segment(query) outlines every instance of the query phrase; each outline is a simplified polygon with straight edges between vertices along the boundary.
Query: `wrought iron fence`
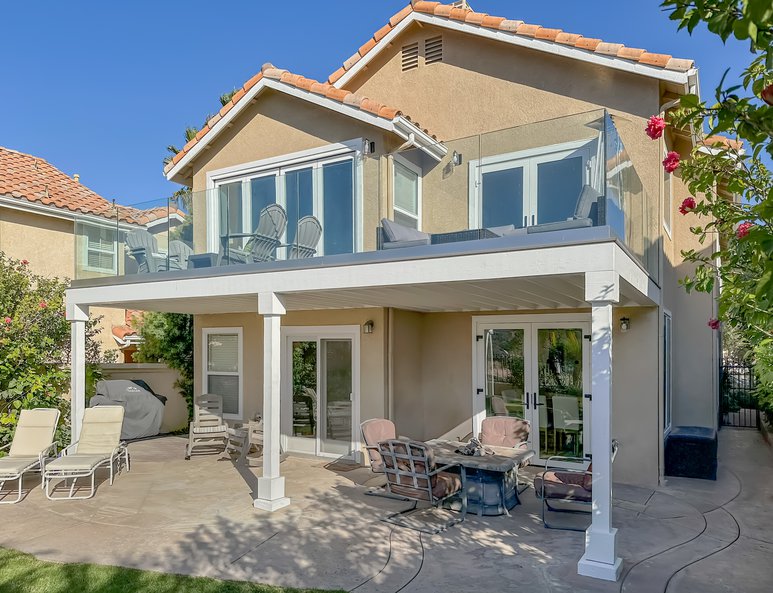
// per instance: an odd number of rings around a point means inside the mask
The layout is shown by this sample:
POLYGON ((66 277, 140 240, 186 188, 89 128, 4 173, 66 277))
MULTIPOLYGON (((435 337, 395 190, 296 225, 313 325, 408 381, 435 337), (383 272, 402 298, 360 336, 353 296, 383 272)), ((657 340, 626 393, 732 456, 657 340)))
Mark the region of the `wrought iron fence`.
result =
POLYGON ((720 376, 720 395, 719 418, 720 425, 725 426, 753 428, 760 428, 760 414, 759 405, 756 394, 756 379, 753 366, 732 361, 723 361, 720 376))

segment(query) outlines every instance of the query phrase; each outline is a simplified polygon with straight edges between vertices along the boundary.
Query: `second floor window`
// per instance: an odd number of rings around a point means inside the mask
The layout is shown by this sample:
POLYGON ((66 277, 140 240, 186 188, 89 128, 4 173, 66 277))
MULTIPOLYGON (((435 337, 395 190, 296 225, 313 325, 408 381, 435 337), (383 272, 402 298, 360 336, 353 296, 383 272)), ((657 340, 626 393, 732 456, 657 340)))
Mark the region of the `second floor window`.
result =
POLYGON ((82 236, 83 246, 83 255, 84 269, 89 271, 110 274, 116 274, 116 252, 117 248, 116 237, 116 229, 112 227, 84 224, 82 236))
POLYGON ((394 164, 394 221, 410 228, 420 229, 421 193, 421 182, 420 169, 409 162, 399 157, 395 157, 394 164))

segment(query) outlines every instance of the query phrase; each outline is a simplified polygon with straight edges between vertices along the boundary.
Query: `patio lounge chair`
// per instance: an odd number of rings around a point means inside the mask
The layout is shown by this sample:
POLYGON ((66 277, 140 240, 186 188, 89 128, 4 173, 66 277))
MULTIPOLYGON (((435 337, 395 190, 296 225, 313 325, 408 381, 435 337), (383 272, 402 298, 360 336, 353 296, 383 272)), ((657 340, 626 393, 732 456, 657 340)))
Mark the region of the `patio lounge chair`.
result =
POLYGON ((194 408, 194 421, 189 424, 189 438, 186 448, 185 459, 189 460, 194 448, 206 447, 211 453, 213 448, 218 452, 225 452, 227 448, 229 439, 228 426, 223 418, 223 403, 221 395, 204 394, 197 397, 194 408), (222 448, 218 445, 222 444, 222 448))
POLYGON ((4 487, 6 482, 18 481, 17 490, 17 497, 13 500, 4 500, 12 491, 6 492, 0 500, 0 504, 12 504, 20 502, 23 494, 22 483, 24 474, 36 470, 43 472, 47 458, 56 454, 56 444, 53 439, 60 415, 58 409, 38 408, 21 411, 12 442, 0 449, 9 449, 8 455, 0 459, 0 492, 4 487))
MULTIPOLYGON (((379 442, 388 440, 397 439, 396 429, 394 423, 387 419, 377 418, 367 420, 361 423, 361 432, 365 448, 368 454, 371 469, 374 474, 384 474, 384 467, 382 458, 378 446, 379 442)), ((390 493, 384 487, 374 488, 368 490, 365 494, 372 496, 378 496, 386 498, 408 501, 409 499, 403 496, 397 496, 390 493)), ((399 440, 408 440, 402 438, 399 440)))
POLYGON ((138 273, 153 273, 165 271, 172 269, 181 269, 177 262, 168 262, 165 254, 160 253, 156 239, 153 235, 146 230, 142 229, 138 229, 130 232, 126 235, 126 246, 128 250, 128 255, 132 257, 137 263, 138 267, 138 273))
POLYGON ((195 253, 193 249, 185 242, 178 240, 172 240, 169 244, 169 257, 170 269, 188 269, 188 258, 195 253))
MULTIPOLYGON (((573 216, 566 220, 543 223, 527 227, 528 234, 543 232, 589 227, 593 226, 593 220, 591 216, 592 205, 597 204, 598 211, 603 209, 604 204, 598 191, 586 183, 582 188, 578 198, 573 216)), ((596 218, 603 219, 601 212, 596 212, 596 218)), ((598 224, 603 224, 600 220, 598 224)))
POLYGON ((299 220, 294 242, 285 246, 288 248, 287 259, 299 259, 313 257, 317 251, 317 246, 321 237, 322 231, 322 227, 318 219, 313 216, 305 216, 299 220))
POLYGON ((249 263, 271 261, 276 260, 276 250, 281 244, 281 238, 284 233, 287 223, 287 213, 280 204, 270 204, 261 210, 257 227, 254 233, 230 233, 222 237, 225 244, 227 257, 225 258, 229 264, 249 263), (228 246, 230 239, 249 238, 243 249, 228 246))
MULTIPOLYGON (((521 450, 529 451, 529 441, 531 426, 529 422, 517 417, 502 417, 496 416, 486 418, 482 421, 479 439, 482 445, 487 446, 507 447, 521 450)), ((516 481, 516 493, 520 495, 530 484, 516 481)), ((519 470, 529 465, 529 459, 526 459, 518 465, 519 470)))
POLYGON ((465 486, 465 467, 453 463, 437 468, 431 447, 424 442, 391 439, 379 442, 378 447, 387 479, 386 487, 389 493, 415 501, 413 506, 406 510, 391 514, 383 520, 390 523, 427 533, 434 534, 444 530, 451 526, 464 521, 467 510, 467 496, 465 486), (453 518, 435 529, 426 529, 408 524, 401 520, 416 511, 419 502, 426 502, 435 507, 456 494, 460 495, 462 502, 459 518, 453 518), (460 474, 447 472, 451 467, 459 467, 460 474))
MULTIPOLYGON (((588 460, 584 458, 555 456, 547 459, 544 472, 534 478, 535 494, 542 502, 542 520, 545 528, 578 531, 583 531, 587 529, 568 526, 558 526, 547 522, 546 511, 571 513, 591 513, 591 508, 576 509, 576 506, 590 507, 592 503, 592 485, 593 481, 592 462, 586 470, 559 468, 555 466, 551 470, 551 463, 562 462, 569 462, 582 463, 588 460), (572 505, 567 508, 566 504, 572 505), (549 501, 553 502, 552 506, 549 501)), ((618 441, 612 440, 612 460, 614 461, 618 448, 618 441)))
POLYGON ((384 217, 381 221, 381 230, 382 236, 381 249, 389 249, 427 245, 431 245, 431 235, 406 226, 401 225, 384 217))
POLYGON ((123 464, 128 472, 130 468, 129 453, 125 443, 120 440, 125 408, 119 406, 99 406, 85 409, 79 440, 64 449, 60 457, 46 464, 43 474, 45 493, 50 500, 90 499, 95 493, 95 474, 99 468, 107 466, 109 470, 109 484, 113 484, 115 475, 121 471, 123 464), (55 496, 56 488, 51 492, 51 483, 54 479, 67 481, 71 479, 72 483, 66 496, 55 496), (89 494, 78 497, 76 485, 78 478, 91 477, 89 494))

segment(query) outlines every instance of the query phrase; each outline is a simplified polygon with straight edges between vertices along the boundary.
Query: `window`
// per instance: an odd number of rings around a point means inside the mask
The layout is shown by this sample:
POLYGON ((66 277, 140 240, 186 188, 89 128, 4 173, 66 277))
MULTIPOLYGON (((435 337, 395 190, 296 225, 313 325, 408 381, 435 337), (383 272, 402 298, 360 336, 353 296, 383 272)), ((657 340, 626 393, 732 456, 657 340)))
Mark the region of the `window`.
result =
POLYGON ((91 271, 112 274, 117 274, 116 261, 117 244, 116 239, 116 229, 112 227, 83 224, 83 240, 84 250, 83 259, 85 263, 84 269, 91 271))
POLYGON ((663 213, 663 226, 669 236, 671 236, 673 201, 673 174, 665 171, 664 168, 663 213))
MULTIPOLYGON (((258 226, 261 210, 270 204, 279 203, 287 212, 287 226, 281 242, 290 245, 295 239, 298 222, 305 216, 314 216, 321 222, 322 236, 317 246, 317 256, 357 252, 359 236, 357 222, 359 194, 356 183, 358 162, 351 150, 344 154, 327 158, 295 160, 292 165, 275 164, 238 178, 216 182, 219 222, 214 227, 219 230, 219 236, 210 238, 215 250, 226 244, 243 249, 258 226)), ((285 252, 279 248, 277 258, 284 258, 285 252)))
POLYGON ((671 429, 672 378, 672 319, 670 313, 665 312, 664 316, 663 337, 664 341, 663 354, 663 378, 664 382, 663 389, 663 409, 664 407, 663 423, 664 433, 671 429))
POLYGON ((421 193, 421 172, 419 168, 406 160, 395 156, 394 165, 394 188, 393 192, 394 206, 394 220, 399 224, 416 229, 420 229, 421 193))
POLYGON ((203 375, 205 392, 222 396, 224 416, 240 419, 242 415, 242 328, 205 328, 203 332, 204 364, 203 375))
POLYGON ((598 144, 597 140, 586 141, 490 157, 470 163, 470 228, 487 228, 512 224, 517 228, 553 222, 563 221, 576 217, 592 217, 592 203, 581 206, 580 199, 587 185, 591 190, 602 176, 593 174, 599 160, 596 154, 598 144))

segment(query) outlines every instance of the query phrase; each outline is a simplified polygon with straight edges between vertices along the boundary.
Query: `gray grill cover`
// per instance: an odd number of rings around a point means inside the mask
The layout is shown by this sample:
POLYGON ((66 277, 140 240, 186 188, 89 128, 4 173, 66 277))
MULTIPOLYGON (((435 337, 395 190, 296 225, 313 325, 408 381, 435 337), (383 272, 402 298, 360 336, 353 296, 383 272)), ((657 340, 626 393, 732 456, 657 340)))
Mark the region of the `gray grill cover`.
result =
POLYGON ((96 388, 96 395, 91 398, 90 404, 91 408, 98 405, 120 405, 125 408, 125 412, 121 437, 123 439, 134 439, 152 436, 159 434, 164 412, 164 405, 156 396, 129 380, 104 380, 98 382, 96 388))

